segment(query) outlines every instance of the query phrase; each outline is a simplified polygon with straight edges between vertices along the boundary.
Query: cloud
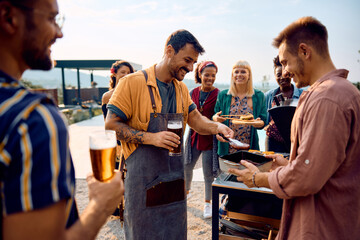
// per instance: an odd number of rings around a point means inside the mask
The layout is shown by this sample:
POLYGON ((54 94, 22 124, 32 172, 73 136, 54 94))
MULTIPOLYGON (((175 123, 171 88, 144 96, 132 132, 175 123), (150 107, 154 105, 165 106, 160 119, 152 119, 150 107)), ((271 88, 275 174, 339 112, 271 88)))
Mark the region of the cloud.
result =
POLYGON ((232 8, 234 4, 233 5, 233 1, 218 1, 216 5, 212 6, 211 9, 210 14, 212 15, 219 16, 224 15, 235 12, 235 9, 232 8))
POLYGON ((138 4, 130 5, 129 5, 125 7, 125 11, 129 13, 144 14, 151 13, 149 12, 156 11, 158 8, 158 2, 153 1, 151 2, 146 2, 138 4))
POLYGON ((60 11, 64 13, 66 17, 71 16, 71 18, 84 19, 93 19, 105 17, 110 16, 115 16, 119 14, 119 9, 113 8, 99 9, 95 7, 87 2, 87 4, 81 4, 81 1, 75 1, 77 2, 67 0, 63 0, 63 1, 59 3, 60 11))

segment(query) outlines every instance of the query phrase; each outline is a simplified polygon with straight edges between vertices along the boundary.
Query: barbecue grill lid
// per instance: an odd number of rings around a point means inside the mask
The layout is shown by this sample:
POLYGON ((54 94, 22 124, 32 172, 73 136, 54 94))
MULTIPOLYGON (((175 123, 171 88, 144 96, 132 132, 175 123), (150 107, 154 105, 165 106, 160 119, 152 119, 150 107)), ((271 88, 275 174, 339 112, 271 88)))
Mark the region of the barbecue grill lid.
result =
POLYGON ((288 150, 288 152, 290 152, 291 144, 290 138, 291 126, 292 119, 294 115, 296 108, 296 106, 290 105, 283 105, 281 106, 277 106, 272 108, 268 110, 278 129, 280 133, 286 144, 286 146, 288 150))

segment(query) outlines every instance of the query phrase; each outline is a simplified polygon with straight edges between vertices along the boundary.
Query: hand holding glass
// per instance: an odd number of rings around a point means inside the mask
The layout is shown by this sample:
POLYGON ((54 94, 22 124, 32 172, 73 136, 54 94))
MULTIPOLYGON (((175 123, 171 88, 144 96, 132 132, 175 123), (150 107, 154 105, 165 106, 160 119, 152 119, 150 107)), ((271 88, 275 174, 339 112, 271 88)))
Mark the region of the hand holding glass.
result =
MULTIPOLYGON (((182 139, 183 131, 183 126, 182 119, 168 119, 167 130, 176 134, 182 139)), ((181 148, 181 144, 179 144, 178 147, 174 148, 174 149, 169 151, 169 156, 180 156, 182 155, 181 148)))
POLYGON ((95 178, 100 181, 104 181, 108 180, 113 177, 114 173, 116 154, 116 135, 115 131, 109 130, 101 130, 97 131, 91 132, 89 137, 90 153, 92 167, 93 173, 95 178))

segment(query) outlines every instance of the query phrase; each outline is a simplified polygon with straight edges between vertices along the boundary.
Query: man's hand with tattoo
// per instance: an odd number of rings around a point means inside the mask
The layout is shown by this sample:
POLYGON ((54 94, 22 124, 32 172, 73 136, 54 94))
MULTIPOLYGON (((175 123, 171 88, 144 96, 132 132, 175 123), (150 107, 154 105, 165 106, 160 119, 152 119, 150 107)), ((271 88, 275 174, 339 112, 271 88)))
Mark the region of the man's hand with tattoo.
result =
POLYGON ((106 119, 106 129, 115 130, 117 135, 117 139, 125 141, 129 143, 141 144, 152 145, 163 148, 171 150, 176 147, 180 144, 180 137, 174 133, 168 131, 164 131, 153 133, 137 130, 133 128, 128 126, 120 117, 110 110, 109 109, 106 119))

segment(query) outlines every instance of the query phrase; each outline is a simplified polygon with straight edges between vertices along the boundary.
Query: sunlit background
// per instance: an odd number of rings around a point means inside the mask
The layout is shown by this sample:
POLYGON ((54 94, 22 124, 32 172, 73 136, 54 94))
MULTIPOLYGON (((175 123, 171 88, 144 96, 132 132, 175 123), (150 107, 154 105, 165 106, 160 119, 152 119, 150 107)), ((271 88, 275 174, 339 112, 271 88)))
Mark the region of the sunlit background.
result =
MULTIPOLYGON (((320 20, 328 28, 330 53, 337 68, 345 68, 350 70, 349 79, 354 82, 360 81, 360 13, 360 0, 322 0, 318 1, 308 0, 276 1, 262 0, 205 0, 191 1, 187 0, 177 1, 159 0, 155 1, 127 0, 58 0, 59 8, 66 18, 63 30, 64 35, 63 39, 59 39, 53 47, 53 58, 65 60, 80 59, 122 59, 140 64, 145 68, 161 60, 166 38, 175 30, 183 28, 188 30, 196 36, 207 52, 198 60, 213 60, 218 64, 219 70, 216 82, 221 83, 229 83, 232 65, 238 60, 243 59, 248 61, 252 67, 255 85, 260 85, 265 76, 271 84, 276 84, 273 75, 272 60, 277 54, 277 50, 271 44, 272 40, 282 29, 295 20, 303 16, 313 16, 320 20)), ((108 76, 110 72, 94 72, 98 74, 108 76)), ((185 78, 193 80, 193 73, 189 73, 185 78)))

